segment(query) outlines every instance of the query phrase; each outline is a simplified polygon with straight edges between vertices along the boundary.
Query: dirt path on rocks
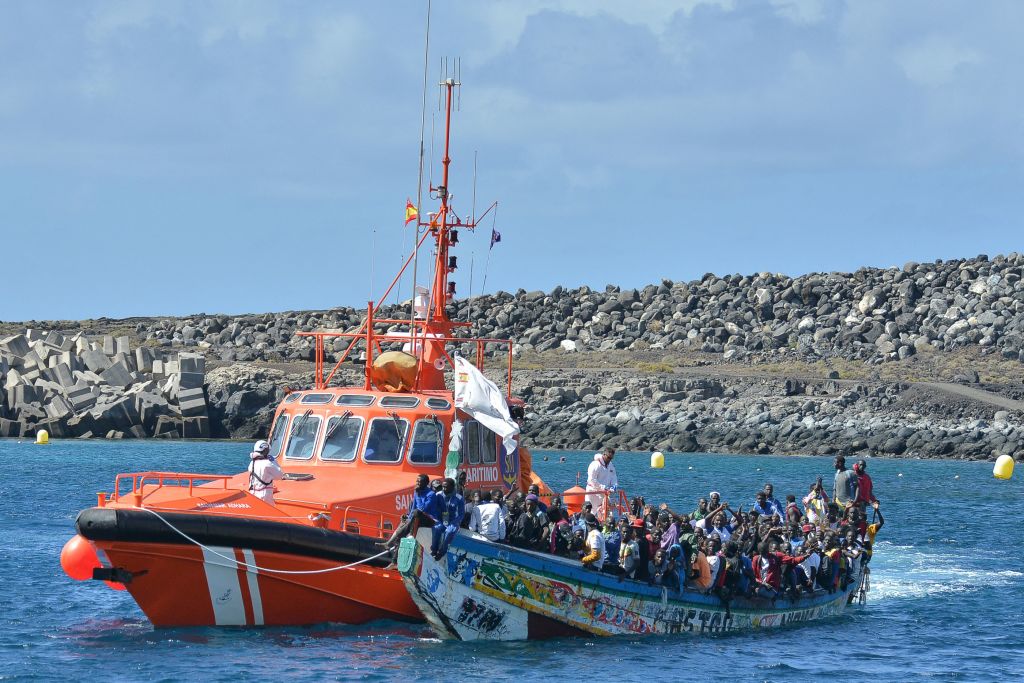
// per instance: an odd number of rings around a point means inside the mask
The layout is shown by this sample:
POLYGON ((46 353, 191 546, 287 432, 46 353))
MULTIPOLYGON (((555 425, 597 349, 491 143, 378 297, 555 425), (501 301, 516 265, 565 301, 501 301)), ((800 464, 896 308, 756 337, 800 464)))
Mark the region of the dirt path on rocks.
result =
POLYGON ((1018 401, 978 388, 958 384, 931 382, 917 382, 912 385, 930 389, 955 396, 985 403, 1008 410, 1024 412, 1024 401, 1018 401))

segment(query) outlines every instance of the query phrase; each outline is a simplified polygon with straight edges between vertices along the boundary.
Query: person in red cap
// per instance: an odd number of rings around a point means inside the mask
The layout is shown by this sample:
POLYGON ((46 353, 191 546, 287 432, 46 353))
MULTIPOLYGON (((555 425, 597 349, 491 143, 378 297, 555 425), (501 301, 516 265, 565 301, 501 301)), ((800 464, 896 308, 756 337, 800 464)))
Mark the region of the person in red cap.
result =
POLYGON ((637 564, 635 574, 635 579, 646 581, 648 577, 648 565, 651 556, 650 551, 650 544, 647 537, 647 529, 643 517, 637 517, 632 521, 630 526, 634 535, 634 540, 637 545, 638 550, 637 555, 637 564))

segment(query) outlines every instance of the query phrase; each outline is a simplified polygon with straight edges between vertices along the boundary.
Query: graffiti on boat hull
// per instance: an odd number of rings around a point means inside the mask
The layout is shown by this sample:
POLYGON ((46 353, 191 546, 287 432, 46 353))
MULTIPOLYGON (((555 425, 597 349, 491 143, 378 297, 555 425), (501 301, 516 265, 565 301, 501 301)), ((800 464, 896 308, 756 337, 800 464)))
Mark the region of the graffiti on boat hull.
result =
POLYGON ((480 564, 474 580, 469 586, 513 604, 521 604, 524 608, 543 612, 561 621, 565 621, 586 629, 601 632, 642 634, 659 633, 718 633, 747 628, 773 628, 789 624, 813 620, 841 613, 845 599, 841 597, 826 603, 799 609, 766 613, 728 612, 723 608, 695 607, 647 597, 594 592, 572 584, 484 558, 480 564))
POLYGON ((484 633, 491 633, 500 627, 504 618, 504 614, 468 596, 463 599, 456 616, 456 622, 460 624, 484 633))
POLYGON ((473 587, 489 589, 491 594, 512 596, 545 608, 549 612, 554 612, 579 624, 601 625, 609 630, 643 634, 656 632, 653 623, 631 608, 636 599, 617 599, 606 595, 599 598, 585 597, 579 594, 573 586, 564 582, 519 571, 513 568, 483 560, 473 587))

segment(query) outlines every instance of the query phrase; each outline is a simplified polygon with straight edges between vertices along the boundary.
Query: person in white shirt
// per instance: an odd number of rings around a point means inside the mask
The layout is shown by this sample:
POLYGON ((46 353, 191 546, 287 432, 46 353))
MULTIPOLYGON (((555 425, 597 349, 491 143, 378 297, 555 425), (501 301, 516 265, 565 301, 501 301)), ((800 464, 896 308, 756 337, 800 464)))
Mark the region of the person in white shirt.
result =
POLYGON ((722 548, 722 540, 717 531, 712 532, 707 542, 706 558, 711 572, 711 587, 718 586, 718 577, 724 566, 720 552, 722 548))
POLYGON ((280 467, 270 455, 270 447, 267 441, 261 440, 256 442, 253 451, 250 455, 250 462, 248 468, 250 476, 250 484, 249 489, 252 494, 261 500, 269 504, 274 505, 273 495, 274 491, 273 482, 283 477, 283 473, 280 467))
POLYGON ((613 462, 616 449, 609 447, 604 447, 601 452, 596 454, 588 467, 587 490, 587 499, 598 512, 598 519, 604 519, 607 515, 607 496, 600 493, 606 491, 614 491, 618 485, 617 474, 613 462))
POLYGON ((587 554, 581 558, 582 563, 589 568, 601 571, 605 563, 606 557, 606 547, 604 535, 602 534, 598 520, 592 513, 586 517, 586 523, 588 530, 586 541, 587 554))
POLYGON ((480 496, 480 501, 473 509, 470 520, 469 529, 484 536, 491 541, 496 541, 504 539, 506 534, 506 523, 500 506, 493 501, 491 492, 483 491, 480 496))
POLYGON ((821 557, 818 551, 818 546, 813 533, 809 533, 806 538, 801 552, 806 553, 806 557, 797 567, 797 578, 807 592, 813 592, 818 573, 821 563, 821 557))

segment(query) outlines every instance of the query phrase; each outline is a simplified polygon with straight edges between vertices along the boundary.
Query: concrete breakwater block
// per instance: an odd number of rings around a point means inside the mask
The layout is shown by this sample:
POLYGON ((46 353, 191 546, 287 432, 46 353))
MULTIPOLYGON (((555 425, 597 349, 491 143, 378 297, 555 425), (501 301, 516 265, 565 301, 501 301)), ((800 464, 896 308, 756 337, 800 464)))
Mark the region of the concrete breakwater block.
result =
POLYGON ((205 357, 199 354, 193 354, 181 353, 178 359, 178 371, 182 373, 192 373, 205 374, 205 357))
POLYGON ((92 372, 99 373, 110 367, 111 363, 107 355, 100 351, 91 349, 81 353, 81 359, 87 369, 92 372))
POLYGON ((61 385, 62 387, 69 388, 74 386, 76 382, 71 369, 67 364, 60 362, 50 372, 50 379, 61 385))
POLYGON ((209 427, 209 418, 205 416, 195 416, 193 417, 187 417, 183 418, 183 435, 185 439, 198 438, 209 438, 210 434, 209 427))
POLYGON ((178 405, 183 417, 198 417, 207 415, 207 409, 205 397, 202 387, 195 389, 183 389, 178 392, 178 405))
POLYGON ((42 393, 37 387, 23 384, 19 384, 7 390, 7 402, 9 406, 16 409, 21 406, 28 406, 34 404, 38 404, 42 398, 42 393))
POLYGON ((179 390, 200 388, 201 389, 204 383, 204 374, 195 372, 181 372, 178 374, 177 385, 179 390))
POLYGON ((6 351, 12 355, 18 357, 23 357, 30 351, 28 339, 23 335, 13 335, 0 340, 0 349, 6 351))
POLYGON ((0 437, 18 437, 22 436, 25 425, 19 421, 2 418, 0 418, 0 437))
POLYGON ((0 415, 5 421, 1 431, 7 435, 29 435, 43 424, 54 424, 53 435, 79 436, 84 435, 138 437, 150 434, 171 437, 208 438, 211 431, 205 387, 205 356, 200 353, 165 354, 149 345, 132 348, 131 337, 106 335, 92 342, 81 332, 71 335, 54 330, 29 330, 0 339, 0 415))
POLYGON ((135 365, 137 370, 144 373, 152 373, 154 369, 154 359, 152 350, 146 347, 138 347, 135 351, 135 365))
POLYGON ((138 415, 130 398, 124 397, 108 403, 98 403, 90 412, 102 428, 107 429, 127 430, 131 426, 138 421, 138 415))
POLYGON ((72 406, 68 400, 62 396, 55 394, 45 406, 45 411, 50 418, 67 418, 74 414, 72 406))
POLYGON ((15 369, 9 369, 5 376, 3 387, 5 391, 9 391, 15 387, 27 383, 23 381, 21 373, 15 369))
POLYGON ((156 424, 153 433, 153 437, 172 438, 182 438, 182 422, 180 418, 175 418, 171 416, 158 416, 156 424))
POLYGON ((129 386, 135 381, 130 371, 120 360, 114 363, 100 373, 100 377, 109 385, 124 388, 129 386))
POLYGON ((73 435, 82 436, 87 433, 91 435, 97 432, 97 422, 94 416, 88 412, 83 412, 68 419, 67 423, 70 434, 73 435))

